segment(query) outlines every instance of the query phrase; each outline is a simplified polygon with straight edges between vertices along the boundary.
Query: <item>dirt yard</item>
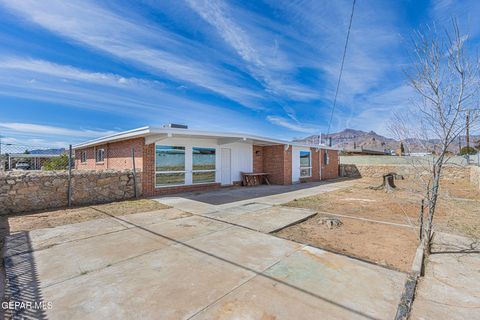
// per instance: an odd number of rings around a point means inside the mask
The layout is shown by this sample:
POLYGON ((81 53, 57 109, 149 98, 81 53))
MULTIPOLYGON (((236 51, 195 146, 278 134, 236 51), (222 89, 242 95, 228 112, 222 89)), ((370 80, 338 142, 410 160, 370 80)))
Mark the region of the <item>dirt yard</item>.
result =
MULTIPOLYGON (((421 187, 414 182, 406 180, 396 182, 398 187, 397 191, 390 193, 369 189, 369 187, 379 185, 381 179, 370 179, 358 179, 355 184, 350 188, 292 201, 286 206, 309 208, 318 211, 317 215, 304 222, 277 232, 278 236, 298 241, 367 260, 403 271, 409 271, 418 242, 418 216, 421 198, 421 187), (339 227, 329 228, 321 222, 326 217, 334 217, 340 219, 342 223, 339 227)), ((456 181, 443 181, 441 188, 442 194, 434 221, 435 229, 441 231, 463 235, 480 239, 480 192, 474 190, 468 182, 456 181)))

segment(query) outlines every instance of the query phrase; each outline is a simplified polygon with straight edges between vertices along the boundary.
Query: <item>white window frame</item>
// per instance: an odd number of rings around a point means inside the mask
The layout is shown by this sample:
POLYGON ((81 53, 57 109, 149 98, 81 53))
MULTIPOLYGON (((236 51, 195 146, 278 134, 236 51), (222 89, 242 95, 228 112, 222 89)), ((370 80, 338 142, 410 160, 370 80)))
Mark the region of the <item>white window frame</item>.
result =
POLYGON ((323 160, 325 165, 328 165, 329 163, 329 157, 328 150, 324 150, 324 158, 323 160))
POLYGON ((105 148, 96 148, 95 151, 95 162, 98 163, 103 163, 105 159, 105 148), (99 160, 99 152, 101 152, 102 158, 103 159, 99 160))
POLYGON ((311 150, 308 151, 302 150, 299 153, 300 161, 299 159, 300 165, 300 178, 307 178, 312 177, 312 154, 311 150), (309 162, 310 166, 302 166, 301 160, 301 156, 302 152, 308 152, 309 156, 309 162), (302 170, 305 170, 303 169, 308 169, 309 175, 302 175, 302 170))
POLYGON ((216 181, 216 169, 217 165, 216 162, 217 148, 213 147, 195 147, 195 146, 191 148, 192 157, 191 170, 192 176, 191 181, 192 185, 197 184, 206 184, 215 183, 216 181), (215 167, 214 169, 202 170, 194 170, 193 167, 193 153, 194 149, 213 149, 215 152, 215 167), (215 173, 214 178, 214 180, 210 182, 195 182, 193 181, 193 177, 194 173, 200 173, 203 172, 213 172, 215 173))
POLYGON ((87 160, 87 151, 81 151, 80 158, 80 163, 85 164, 86 164, 87 160))
POLYGON ((179 186, 190 185, 188 184, 187 183, 187 172, 188 174, 187 165, 187 148, 184 146, 171 145, 159 144, 155 144, 154 147, 154 163, 155 173, 154 178, 155 188, 166 188, 179 186), (157 171, 157 157, 156 152, 157 146, 172 147, 174 147, 183 148, 184 152, 184 170, 182 171, 157 171), (168 174, 170 173, 184 173, 184 183, 182 184, 157 185, 156 180, 157 174, 168 174))

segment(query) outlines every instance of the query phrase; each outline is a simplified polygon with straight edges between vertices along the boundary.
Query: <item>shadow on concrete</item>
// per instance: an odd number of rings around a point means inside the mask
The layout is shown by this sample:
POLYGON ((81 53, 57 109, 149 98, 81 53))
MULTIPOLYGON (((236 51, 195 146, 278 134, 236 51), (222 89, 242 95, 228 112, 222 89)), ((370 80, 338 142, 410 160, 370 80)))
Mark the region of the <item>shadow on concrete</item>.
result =
MULTIPOLYGON (((96 208, 93 209, 96 210, 114 219, 131 225, 158 237, 168 240, 180 245, 196 251, 200 253, 242 269, 253 273, 261 277, 271 280, 289 287, 298 291, 299 292, 307 294, 315 298, 343 309, 356 315, 373 320, 379 319, 363 312, 344 305, 305 289, 298 287, 280 279, 268 275, 251 268, 230 260, 224 258, 199 248, 197 248, 189 244, 159 233, 142 226, 123 219, 119 216, 115 216, 96 208)), ((192 318, 203 310, 201 310, 189 318, 192 318)))
POLYGON ((176 198, 180 197, 191 200, 201 202, 212 205, 221 205, 244 200, 252 200, 256 198, 274 195, 277 195, 289 192, 325 185, 342 181, 354 180, 359 178, 340 178, 317 182, 308 182, 290 185, 263 185, 247 187, 226 187, 219 189, 204 191, 190 192, 161 196, 163 198, 176 198))
POLYGON ((431 254, 480 254, 480 239, 470 239, 469 243, 460 244, 452 243, 442 243, 440 248, 437 243, 431 250, 431 254))
MULTIPOLYGON (((0 215, 0 252, 4 253, 3 252, 5 238, 10 234, 10 227, 8 221, 8 216, 6 215, 0 215)), ((2 262, 0 265, 0 295, 1 299, 0 300, 2 302, 6 300, 4 298, 5 294, 5 270, 2 258, 2 262)), ((1 320, 6 318, 4 309, 0 307, 0 316, 1 320)), ((3 258, 3 254, 2 257, 3 258)))
POLYGON ((13 309, 5 310, 5 318, 10 319, 47 319, 45 309, 39 305, 43 302, 40 284, 38 276, 30 239, 28 232, 19 232, 9 237, 8 244, 4 246, 4 257, 3 261, 5 269, 5 277, 6 275, 4 302, 24 303, 13 309))

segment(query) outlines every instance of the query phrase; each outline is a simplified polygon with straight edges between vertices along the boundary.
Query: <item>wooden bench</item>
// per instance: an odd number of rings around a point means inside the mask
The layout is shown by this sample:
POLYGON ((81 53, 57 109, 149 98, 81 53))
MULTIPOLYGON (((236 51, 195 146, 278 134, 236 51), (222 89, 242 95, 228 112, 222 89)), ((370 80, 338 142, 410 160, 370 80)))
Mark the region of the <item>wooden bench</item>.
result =
POLYGON ((242 177, 242 185, 245 186, 254 186, 262 184, 263 184, 264 181, 267 185, 271 185, 268 179, 268 173, 253 173, 243 172, 241 173, 242 177))

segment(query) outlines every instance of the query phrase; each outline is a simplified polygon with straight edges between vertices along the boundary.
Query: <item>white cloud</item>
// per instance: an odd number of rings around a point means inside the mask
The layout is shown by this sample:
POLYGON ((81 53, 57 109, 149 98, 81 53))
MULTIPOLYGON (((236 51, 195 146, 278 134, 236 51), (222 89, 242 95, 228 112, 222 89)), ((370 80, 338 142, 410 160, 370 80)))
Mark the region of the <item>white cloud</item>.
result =
POLYGON ((57 1, 42 2, 32 1, 19 1, 2 0, 6 7, 35 23, 51 31, 90 47, 130 61, 157 74, 163 74, 178 80, 194 84, 212 91, 238 102, 243 106, 254 109, 262 108, 259 102, 263 97, 255 91, 243 86, 236 79, 233 73, 221 68, 216 64, 210 63, 210 57, 216 55, 214 51, 205 46, 199 46, 187 39, 158 28, 142 25, 128 20, 128 17, 121 17, 95 4, 89 2, 57 1), (204 58, 199 59, 199 51, 204 58))
POLYGON ((60 127, 53 126, 28 123, 4 122, 0 122, 0 129, 4 132, 12 133, 33 134, 44 136, 64 136, 80 138, 96 138, 102 136, 109 135, 115 133, 115 131, 108 131, 85 129, 79 129, 77 130, 60 127))
MULTIPOLYGON (((148 81, 135 78, 127 78, 114 74, 109 73, 91 72, 72 67, 72 66, 61 65, 47 61, 22 57, 8 57, 4 56, 0 58, 0 69, 4 69, 19 70, 34 74, 36 73, 50 76, 60 78, 64 81, 68 81, 67 79, 118 87, 129 85, 160 85, 159 81, 148 81)), ((31 79, 29 83, 35 83, 36 79, 31 79)))
POLYGON ((312 134, 318 132, 318 129, 310 127, 308 127, 299 123, 295 123, 287 119, 281 117, 275 116, 271 116, 271 115, 266 117, 266 120, 273 124, 286 128, 293 131, 312 134))
POLYGON ((289 98, 299 100, 306 100, 319 99, 319 95, 317 91, 297 83, 293 83, 288 74, 294 72, 297 66, 289 61, 284 52, 279 49, 278 40, 273 38, 265 29, 254 26, 251 21, 245 20, 243 16, 235 18, 233 12, 237 15, 242 12, 237 8, 228 7, 226 3, 220 0, 203 0, 199 1, 195 0, 189 0, 188 2, 193 10, 195 10, 205 21, 213 26, 217 32, 230 47, 244 60, 247 65, 247 69, 252 76, 264 85, 265 91, 276 96, 278 98, 289 98), (248 29, 243 28, 240 24, 242 21, 248 29))

